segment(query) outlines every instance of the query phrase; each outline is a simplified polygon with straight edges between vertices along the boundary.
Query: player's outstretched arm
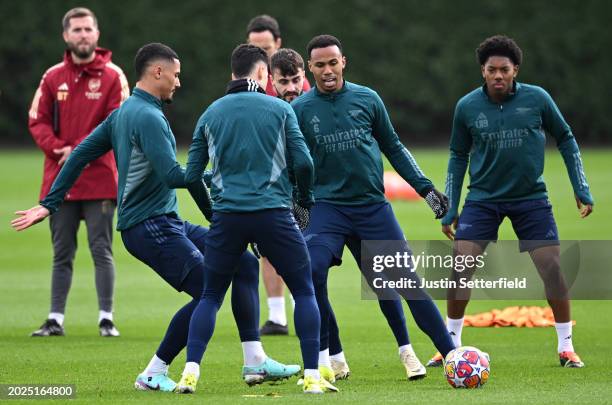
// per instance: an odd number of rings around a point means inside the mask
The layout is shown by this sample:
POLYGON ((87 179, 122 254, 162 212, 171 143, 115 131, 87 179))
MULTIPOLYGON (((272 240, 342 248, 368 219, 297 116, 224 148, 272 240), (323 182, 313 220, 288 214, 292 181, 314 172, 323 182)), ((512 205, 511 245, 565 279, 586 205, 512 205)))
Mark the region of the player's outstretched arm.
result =
POLYGON ((543 111, 543 126, 555 139, 559 150, 563 158, 572 186, 576 200, 578 209, 582 218, 585 218, 591 214, 593 210, 594 201, 587 181, 579 148, 575 138, 569 126, 552 98, 546 91, 542 90, 544 106, 543 111))
POLYGON ((402 178, 410 184, 425 200, 434 213, 436 219, 441 219, 448 213, 448 198, 434 187, 433 183, 426 177, 409 151, 401 142, 392 125, 390 119, 382 101, 378 95, 374 94, 374 101, 373 105, 374 113, 374 121, 373 123, 374 135, 382 151, 387 157, 394 168, 402 178))
POLYGON ((43 206, 52 214, 58 210, 63 201, 66 194, 78 178, 86 165, 100 157, 112 149, 112 144, 110 138, 110 123, 113 119, 115 113, 112 113, 109 117, 95 128, 70 154, 52 185, 50 190, 46 197, 41 201, 41 205, 43 206))
POLYGON ((382 100, 376 93, 372 93, 372 102, 371 106, 374 118, 372 123, 373 135, 378 143, 380 148, 398 174, 408 183, 424 198, 434 187, 431 181, 426 177, 409 151, 401 142, 391 122, 390 118, 382 100))
POLYGON ((21 231, 26 229, 42 221, 51 214, 48 209, 40 205, 37 205, 27 210, 17 211, 14 213, 19 216, 11 221, 11 226, 17 231, 21 231))
POLYGON ((204 126, 202 117, 198 123, 194 132, 192 143, 189 148, 187 164, 185 174, 185 182, 188 190, 201 212, 209 222, 212 218, 212 202, 204 181, 204 170, 209 161, 208 148, 208 143, 203 130, 204 126))

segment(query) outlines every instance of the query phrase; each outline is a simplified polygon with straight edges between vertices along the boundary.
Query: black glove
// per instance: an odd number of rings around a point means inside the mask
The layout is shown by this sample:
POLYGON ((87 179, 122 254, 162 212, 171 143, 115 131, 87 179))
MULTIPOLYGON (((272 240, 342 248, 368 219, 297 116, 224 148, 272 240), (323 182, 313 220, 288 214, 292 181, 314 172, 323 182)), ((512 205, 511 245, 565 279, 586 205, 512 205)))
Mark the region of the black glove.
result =
POLYGON ((447 214, 448 210, 448 200, 447 196, 437 190, 434 188, 428 191, 424 197, 425 200, 430 207, 434 213, 436 219, 441 219, 447 214))
POLYGON ((251 243, 250 246, 253 253, 257 258, 258 259, 262 258, 261 257, 261 255, 259 251, 257 243, 251 243))
POLYGON ((308 227, 310 219, 310 209, 305 207, 301 205, 297 202, 293 201, 292 213, 300 230, 302 231, 308 227))

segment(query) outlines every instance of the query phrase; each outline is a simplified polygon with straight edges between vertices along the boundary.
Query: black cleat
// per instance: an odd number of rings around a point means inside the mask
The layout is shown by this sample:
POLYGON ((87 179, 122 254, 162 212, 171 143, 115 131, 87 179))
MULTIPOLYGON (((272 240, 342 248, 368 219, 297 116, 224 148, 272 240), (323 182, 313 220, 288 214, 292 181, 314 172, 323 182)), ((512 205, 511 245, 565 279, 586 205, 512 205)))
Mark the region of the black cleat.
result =
POLYGON ((32 332, 30 336, 34 337, 57 336, 65 336, 64 329, 55 319, 47 319, 41 326, 38 330, 32 332))
POLYGON ((560 362, 561 366, 567 368, 583 368, 584 364, 581 360, 579 356, 574 352, 565 351, 559 354, 560 362))
POLYGON ((102 319, 99 324, 100 336, 105 337, 116 337, 121 336, 119 332, 112 321, 108 319, 102 319))
POLYGON ((288 335, 288 326, 284 325, 278 324, 270 320, 267 320, 260 330, 260 335, 288 335))

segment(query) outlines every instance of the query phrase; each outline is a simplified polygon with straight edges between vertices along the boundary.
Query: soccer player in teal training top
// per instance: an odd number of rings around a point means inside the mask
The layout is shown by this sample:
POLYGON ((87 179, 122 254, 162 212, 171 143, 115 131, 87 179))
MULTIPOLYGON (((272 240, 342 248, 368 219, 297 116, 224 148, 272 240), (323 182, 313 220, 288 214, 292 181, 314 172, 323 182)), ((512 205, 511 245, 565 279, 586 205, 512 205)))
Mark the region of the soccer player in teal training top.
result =
MULTIPOLYGON (((402 177, 424 197, 439 219, 446 213, 446 197, 437 191, 420 169, 411 154, 402 144, 394 130, 382 100, 372 89, 343 80, 343 72, 346 62, 340 41, 331 35, 321 35, 312 39, 307 47, 309 69, 314 75, 317 87, 291 102, 313 158, 315 169, 314 192, 316 202, 311 213, 310 224, 304 232, 312 262, 313 280, 321 317, 321 339, 319 367, 333 376, 328 348, 329 302, 327 294, 327 279, 329 268, 340 263, 344 246, 348 246, 357 262, 361 263, 361 241, 374 240, 404 240, 404 235, 384 195, 382 151, 402 177)), ((401 360, 410 379, 423 378, 426 372, 410 345, 401 300, 379 300, 381 308, 397 340, 401 360)), ((408 305, 418 325, 430 338, 443 354, 454 348, 439 311, 429 296, 422 292, 420 300, 407 299, 408 305)), ((417 277, 413 272, 407 277, 417 277)))
MULTIPOLYGON (((118 166, 119 181, 118 218, 117 228, 121 233, 125 247, 132 255, 148 265, 175 289, 189 294, 193 299, 175 314, 159 347, 146 369, 136 378, 135 387, 141 390, 173 391, 176 385, 167 375, 169 365, 186 345, 190 319, 203 291, 204 240, 208 229, 180 220, 175 189, 186 187, 184 170, 176 160, 175 138, 162 111, 162 103, 172 101, 175 90, 180 87, 180 62, 175 52, 164 44, 154 43, 143 46, 136 55, 134 63, 138 81, 132 95, 104 121, 73 151, 60 172, 49 193, 38 206, 16 213, 21 216, 11 222, 14 228, 22 230, 42 220, 58 209, 65 195, 86 165, 112 149, 118 166)), ((258 263, 254 256, 245 252, 237 261, 238 269, 233 277, 232 308, 242 343, 244 356, 243 379, 249 384, 286 378, 299 372, 299 366, 285 366, 267 357, 259 339, 258 263)), ((202 183, 195 185, 198 206, 210 216, 210 200, 202 183)))
POLYGON ((310 260, 304 239, 292 214, 292 188, 288 173, 288 165, 292 170, 297 184, 296 203, 306 210, 313 204, 312 189, 313 165, 294 113, 288 103, 264 94, 268 78, 268 58, 264 50, 252 45, 243 44, 234 49, 231 58, 232 81, 228 85, 227 94, 209 106, 197 123, 190 149, 185 179, 192 195, 198 196, 204 170, 209 161, 212 165, 211 194, 213 201, 213 212, 210 231, 206 237, 206 255, 204 261, 204 291, 190 323, 185 370, 178 385, 178 392, 193 393, 196 388, 202 358, 214 331, 216 316, 235 271, 236 266, 248 243, 257 243, 261 254, 268 258, 288 287, 295 300, 294 321, 301 348, 304 365, 304 393, 319 393, 338 390, 319 376, 317 365, 320 319, 312 283, 310 260))
MULTIPOLYGON (((497 241, 499 225, 508 216, 518 238, 521 251, 528 251, 544 283, 548 300, 555 317, 560 362, 563 367, 579 368, 585 366, 574 350, 572 339, 572 324, 567 290, 559 266, 560 251, 558 233, 543 177, 546 131, 553 137, 566 165, 581 217, 586 218, 592 211, 594 202, 587 183, 578 146, 570 128, 550 95, 541 87, 517 82, 516 78, 522 61, 522 51, 513 39, 498 35, 485 39, 476 50, 478 60, 485 83, 458 100, 454 115, 446 187, 450 202, 449 212, 442 220, 442 232, 450 239, 455 239, 456 253, 469 252, 473 255, 481 254, 489 241, 497 241), (460 216, 458 210, 463 180, 468 164, 470 180, 467 197, 460 216)), ((469 291, 461 298, 449 290, 447 327, 456 345, 460 346, 465 309, 468 303, 469 291)), ((442 366, 442 357, 438 353, 427 365, 442 366)))

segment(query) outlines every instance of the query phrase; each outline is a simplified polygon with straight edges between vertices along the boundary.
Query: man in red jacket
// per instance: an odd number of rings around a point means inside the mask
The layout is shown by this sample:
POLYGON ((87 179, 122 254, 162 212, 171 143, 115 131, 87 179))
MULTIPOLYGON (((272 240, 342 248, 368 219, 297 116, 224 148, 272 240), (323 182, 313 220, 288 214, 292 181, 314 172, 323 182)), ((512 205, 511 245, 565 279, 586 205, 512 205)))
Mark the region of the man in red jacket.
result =
MULTIPOLYGON (((247 43, 260 47, 266 51, 270 60, 275 53, 281 48, 282 42, 281 34, 279 25, 276 19, 268 15, 263 14, 252 18, 247 26, 247 43)), ((273 83, 272 71, 268 78, 268 83, 265 90, 267 95, 278 96, 273 83)), ((302 90, 305 92, 311 89, 308 80, 304 77, 302 90)))
MULTIPOLYGON (((29 129, 35 141, 45 156, 41 198, 49 192, 50 187, 70 153, 86 136, 129 96, 128 83, 121 69, 111 62, 111 51, 96 46, 100 34, 95 15, 88 9, 79 7, 69 10, 62 20, 64 40, 68 46, 63 61, 46 71, 35 94, 29 114, 29 129)), ((63 322, 67 296, 72 282, 73 262, 77 246, 77 233, 81 219, 85 219, 89 245, 95 267, 95 279, 99 308, 99 327, 101 336, 120 336, 113 323, 112 314, 114 279, 114 264, 112 254, 112 229, 114 210, 116 205, 117 173, 113 155, 109 152, 87 166, 68 194, 59 211, 49 218, 54 252, 51 292, 51 309, 47 320, 32 336, 64 335, 63 322)))

